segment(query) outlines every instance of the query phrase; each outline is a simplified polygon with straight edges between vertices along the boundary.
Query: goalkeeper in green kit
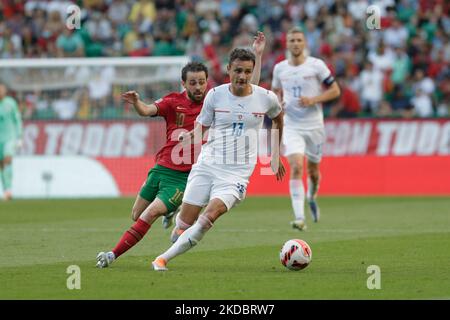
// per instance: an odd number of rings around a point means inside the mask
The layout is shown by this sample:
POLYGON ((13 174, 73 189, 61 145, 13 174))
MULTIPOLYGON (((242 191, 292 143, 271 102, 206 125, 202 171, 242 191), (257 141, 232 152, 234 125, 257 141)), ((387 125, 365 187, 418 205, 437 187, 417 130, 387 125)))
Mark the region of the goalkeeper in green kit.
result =
POLYGON ((0 83, 0 175, 4 192, 4 199, 8 200, 12 199, 12 159, 16 151, 22 144, 22 121, 17 102, 11 97, 7 95, 7 89, 4 84, 0 83))

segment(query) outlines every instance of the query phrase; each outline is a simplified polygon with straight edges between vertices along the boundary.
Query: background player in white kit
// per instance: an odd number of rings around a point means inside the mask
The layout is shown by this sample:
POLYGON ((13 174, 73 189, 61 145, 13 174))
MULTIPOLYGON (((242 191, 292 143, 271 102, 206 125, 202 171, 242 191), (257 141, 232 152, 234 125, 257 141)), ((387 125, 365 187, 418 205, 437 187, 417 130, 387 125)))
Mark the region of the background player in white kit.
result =
POLYGON ((289 58, 275 65, 273 73, 272 89, 278 96, 284 108, 284 119, 285 127, 283 139, 284 154, 287 158, 291 169, 289 182, 291 199, 295 217, 295 221, 291 222, 292 227, 302 230, 306 229, 304 210, 305 189, 302 182, 304 161, 304 155, 308 160, 307 166, 308 180, 307 199, 314 222, 319 221, 320 213, 316 200, 320 177, 319 165, 322 155, 322 147, 325 141, 325 134, 322 107, 321 103, 337 98, 340 94, 340 90, 329 69, 322 60, 305 55, 304 50, 306 46, 304 33, 298 28, 288 30, 287 37, 287 48, 289 52, 289 58), (328 86, 327 90, 322 90, 322 85, 328 86))
POLYGON ((186 143, 197 138, 210 128, 206 144, 202 146, 200 154, 189 175, 181 209, 181 215, 198 217, 197 221, 190 228, 186 229, 172 246, 152 262, 153 268, 158 271, 167 270, 166 265, 168 261, 185 252, 197 244, 220 216, 244 199, 249 179, 254 169, 257 160, 258 132, 262 127, 265 114, 272 119, 273 129, 279 129, 279 138, 276 142, 276 148, 272 148, 272 169, 276 174, 277 180, 281 180, 285 174, 285 170, 279 158, 279 147, 283 126, 282 110, 277 97, 273 92, 251 84, 250 81, 255 63, 255 56, 250 50, 237 48, 232 51, 227 69, 230 77, 230 83, 219 86, 210 90, 205 98, 203 107, 193 131, 180 135, 180 141, 186 143), (199 216, 200 211, 206 206, 205 211, 199 216))

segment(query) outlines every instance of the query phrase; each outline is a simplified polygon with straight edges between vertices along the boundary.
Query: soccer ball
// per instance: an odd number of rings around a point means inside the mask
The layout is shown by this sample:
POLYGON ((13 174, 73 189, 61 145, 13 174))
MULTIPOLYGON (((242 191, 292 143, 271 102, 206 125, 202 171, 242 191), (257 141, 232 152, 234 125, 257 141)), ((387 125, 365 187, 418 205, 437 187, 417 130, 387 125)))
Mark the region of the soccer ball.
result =
POLYGON ((304 240, 296 239, 291 239, 286 242, 283 246, 280 251, 280 260, 282 264, 286 267, 291 270, 301 270, 305 268, 310 264, 312 256, 312 252, 310 247, 304 240))

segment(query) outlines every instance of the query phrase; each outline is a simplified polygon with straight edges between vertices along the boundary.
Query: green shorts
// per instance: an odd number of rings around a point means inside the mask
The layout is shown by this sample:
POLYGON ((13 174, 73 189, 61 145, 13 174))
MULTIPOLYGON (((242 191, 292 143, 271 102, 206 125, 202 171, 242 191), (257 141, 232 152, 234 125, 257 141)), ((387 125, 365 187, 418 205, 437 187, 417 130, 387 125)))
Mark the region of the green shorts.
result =
POLYGON ((139 195, 147 201, 151 202, 156 198, 160 199, 166 206, 169 212, 175 211, 182 203, 183 196, 186 185, 189 172, 183 172, 170 169, 156 164, 149 172, 146 181, 140 191, 139 195))
POLYGON ((4 141, 0 141, 0 160, 2 160, 7 157, 12 157, 14 156, 16 151, 17 141, 14 139, 10 140, 4 141))

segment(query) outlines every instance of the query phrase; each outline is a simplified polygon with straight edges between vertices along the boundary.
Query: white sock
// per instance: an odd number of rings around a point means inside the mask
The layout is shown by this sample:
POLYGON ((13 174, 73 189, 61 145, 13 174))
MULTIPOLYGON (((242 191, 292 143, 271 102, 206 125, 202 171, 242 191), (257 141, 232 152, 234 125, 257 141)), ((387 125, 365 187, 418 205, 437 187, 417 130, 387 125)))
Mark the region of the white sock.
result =
POLYGON ((294 212, 294 213, 296 220, 302 219, 304 220, 305 219, 304 214, 304 208, 305 192, 302 180, 292 179, 289 181, 291 201, 294 212))
POLYGON ((309 177, 308 176, 307 182, 308 186, 307 195, 307 199, 309 200, 314 199, 315 195, 316 196, 319 186, 319 184, 318 183, 314 183, 312 179, 309 177))
POLYGON ((173 245, 165 252, 157 258, 163 258, 166 262, 181 254, 187 251, 196 245, 203 237, 206 232, 212 227, 213 223, 204 215, 200 215, 197 221, 190 228, 186 229, 183 233, 173 245))

